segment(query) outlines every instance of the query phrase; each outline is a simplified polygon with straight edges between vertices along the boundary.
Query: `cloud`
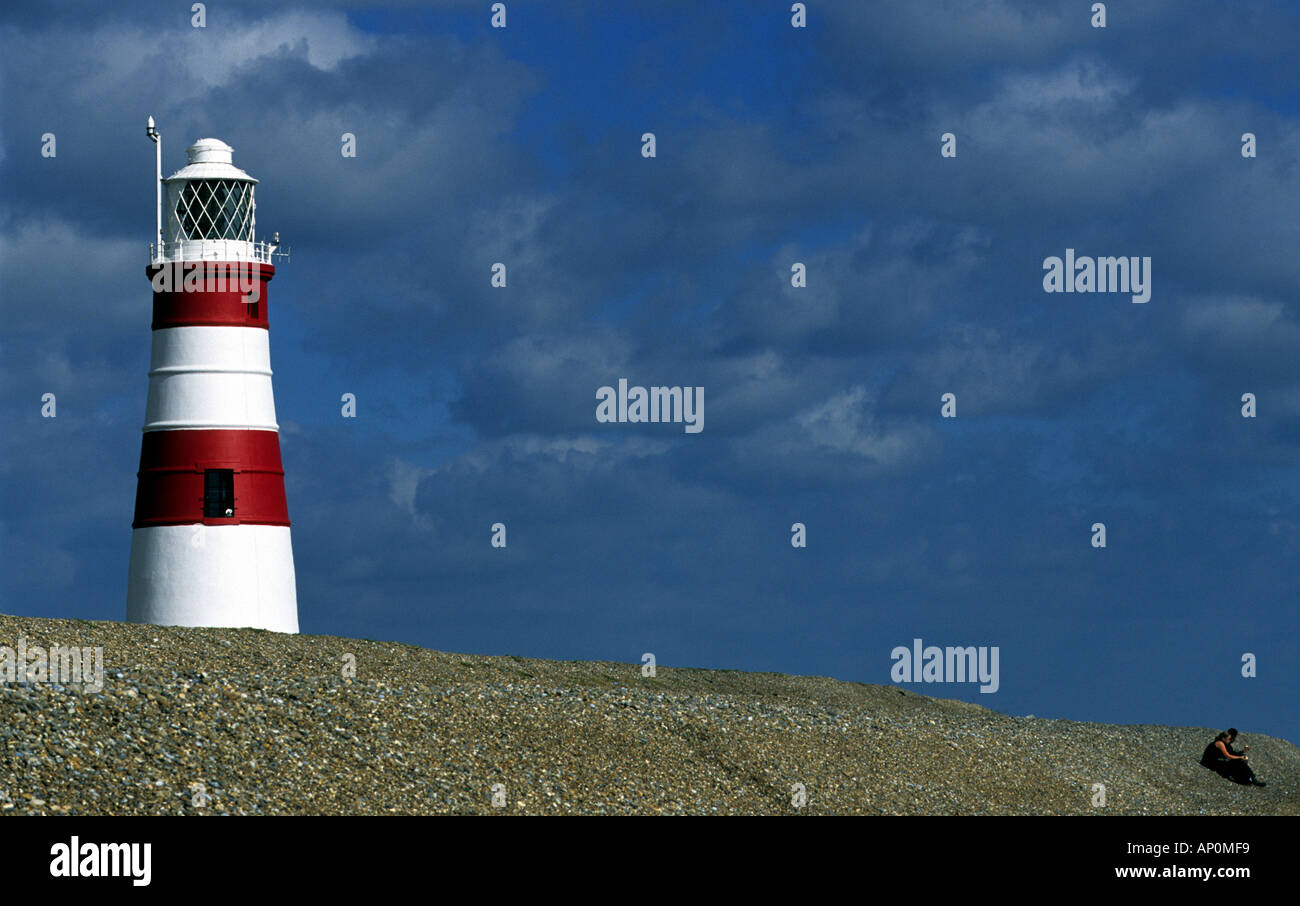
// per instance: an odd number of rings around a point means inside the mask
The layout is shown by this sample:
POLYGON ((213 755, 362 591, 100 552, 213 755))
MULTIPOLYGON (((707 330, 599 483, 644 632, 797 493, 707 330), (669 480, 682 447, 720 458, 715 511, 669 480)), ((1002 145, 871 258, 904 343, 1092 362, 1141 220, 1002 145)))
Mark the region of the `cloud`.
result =
POLYGON ((935 342, 915 355, 891 382, 885 398, 890 411, 938 411, 940 395, 950 392, 956 394, 958 417, 1018 413, 1053 417, 1088 400, 1098 388, 1131 375, 1143 367, 1152 345, 1140 336, 1074 339, 1009 336, 995 328, 960 322, 949 324, 935 342))
POLYGON ((859 386, 843 392, 796 416, 795 421, 812 444, 835 452, 851 453, 881 465, 892 465, 904 461, 912 452, 916 443, 915 435, 903 431, 885 432, 877 430, 869 405, 866 388, 859 386))

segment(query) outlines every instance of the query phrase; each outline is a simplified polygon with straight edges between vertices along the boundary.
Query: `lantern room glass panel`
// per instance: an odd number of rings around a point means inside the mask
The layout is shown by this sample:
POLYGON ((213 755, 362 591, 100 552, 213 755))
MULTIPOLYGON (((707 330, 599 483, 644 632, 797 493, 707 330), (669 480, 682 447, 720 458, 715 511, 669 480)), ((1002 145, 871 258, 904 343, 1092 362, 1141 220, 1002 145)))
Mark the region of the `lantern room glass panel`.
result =
POLYGON ((224 240, 253 241, 253 183, 231 179, 195 179, 186 182, 180 193, 173 213, 179 228, 177 238, 184 240, 224 240))

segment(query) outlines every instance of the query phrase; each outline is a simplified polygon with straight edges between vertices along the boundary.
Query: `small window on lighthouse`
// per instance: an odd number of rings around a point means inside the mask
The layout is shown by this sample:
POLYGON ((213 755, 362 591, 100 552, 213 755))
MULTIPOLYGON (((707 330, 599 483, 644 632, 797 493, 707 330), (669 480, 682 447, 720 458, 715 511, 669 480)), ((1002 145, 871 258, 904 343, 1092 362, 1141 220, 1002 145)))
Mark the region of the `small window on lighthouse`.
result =
POLYGON ((233 469, 206 469, 204 488, 204 518, 227 518, 234 516, 233 469))

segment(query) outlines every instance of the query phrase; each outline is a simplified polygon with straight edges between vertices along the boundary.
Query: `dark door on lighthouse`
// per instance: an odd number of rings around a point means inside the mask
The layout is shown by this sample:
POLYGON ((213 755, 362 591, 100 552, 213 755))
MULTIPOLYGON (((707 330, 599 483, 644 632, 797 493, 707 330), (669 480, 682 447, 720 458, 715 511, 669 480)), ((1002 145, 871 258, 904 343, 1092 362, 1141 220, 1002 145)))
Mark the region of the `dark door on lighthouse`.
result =
POLYGON ((225 518, 233 516, 234 503, 233 478, 233 469, 206 469, 204 475, 204 518, 225 518))

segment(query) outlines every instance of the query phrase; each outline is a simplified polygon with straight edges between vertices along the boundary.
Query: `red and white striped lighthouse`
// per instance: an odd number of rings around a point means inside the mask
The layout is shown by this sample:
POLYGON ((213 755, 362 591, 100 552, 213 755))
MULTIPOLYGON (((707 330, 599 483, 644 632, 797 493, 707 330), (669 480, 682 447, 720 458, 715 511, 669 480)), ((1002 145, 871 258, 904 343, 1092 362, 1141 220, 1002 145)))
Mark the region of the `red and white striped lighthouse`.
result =
POLYGON ((152 350, 130 557, 127 603, 127 621, 186 626, 253 627, 291 633, 298 632, 295 576, 270 369, 267 295, 279 234, 269 243, 255 241, 255 179, 232 164, 232 148, 217 139, 201 139, 188 149, 188 165, 164 180, 161 176, 161 139, 150 116, 147 135, 156 143, 157 220, 148 273, 153 289, 152 350))

